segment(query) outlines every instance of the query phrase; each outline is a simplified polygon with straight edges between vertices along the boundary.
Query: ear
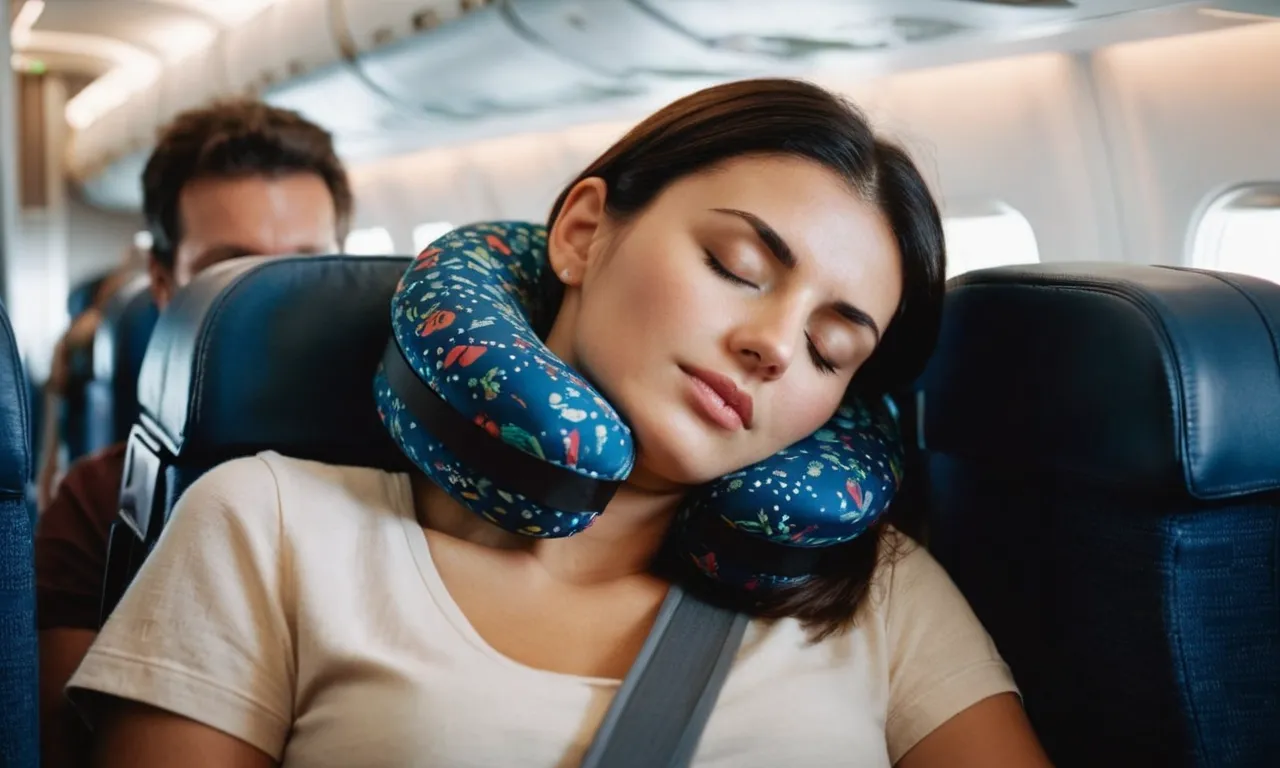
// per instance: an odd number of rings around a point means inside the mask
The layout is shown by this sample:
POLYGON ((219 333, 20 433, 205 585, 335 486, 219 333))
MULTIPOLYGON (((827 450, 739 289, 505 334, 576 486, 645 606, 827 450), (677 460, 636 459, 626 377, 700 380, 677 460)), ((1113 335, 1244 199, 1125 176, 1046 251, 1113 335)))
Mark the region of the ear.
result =
POLYGON ((603 178, 589 177, 578 182, 571 188, 548 236, 549 259, 558 278, 567 286, 579 286, 583 281, 590 258, 591 249, 606 219, 605 204, 607 188, 603 178))
POLYGON ((153 299, 160 310, 165 310, 176 288, 173 271, 161 263, 155 256, 153 252, 148 251, 148 273, 150 280, 150 289, 153 299))

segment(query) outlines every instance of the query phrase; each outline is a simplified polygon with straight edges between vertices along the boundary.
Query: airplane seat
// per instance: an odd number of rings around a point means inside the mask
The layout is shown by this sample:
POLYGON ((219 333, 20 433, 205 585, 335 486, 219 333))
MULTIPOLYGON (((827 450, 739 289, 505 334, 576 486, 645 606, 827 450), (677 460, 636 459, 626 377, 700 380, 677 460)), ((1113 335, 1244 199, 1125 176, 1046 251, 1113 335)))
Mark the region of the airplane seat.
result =
POLYGON ((37 653, 33 548, 33 520, 28 507, 28 486, 33 474, 27 381, 7 314, 0 305, 0 766, 35 766, 38 762, 37 653))
POLYGON ((373 398, 372 379, 390 333, 390 299, 410 259, 405 257, 312 256, 308 257, 236 259, 207 270, 177 294, 157 324, 142 365, 138 388, 140 416, 129 437, 119 516, 111 531, 101 617, 107 618, 155 542, 180 494, 205 471, 231 458, 272 450, 294 457, 347 465, 408 469, 408 463, 380 423, 373 398))
POLYGON ((66 387, 63 397, 60 430, 69 461, 73 461, 91 451, 89 445, 91 425, 93 421, 93 408, 90 385, 94 369, 92 348, 75 348, 69 354, 66 387))
POLYGON ((928 536, 927 525, 928 500, 925 492, 923 454, 916 439, 917 431, 914 383, 888 393, 892 404, 903 446, 901 482, 890 506, 886 513, 885 522, 901 532, 925 544, 928 536))
MULTIPOLYGON (((38 382, 28 372, 25 376, 28 408, 28 423, 31 427, 31 456, 40 458, 43 448, 43 428, 45 413, 44 388, 42 382, 38 382)), ((29 488, 29 501, 34 514, 38 514, 37 501, 36 479, 34 473, 28 484, 29 488)))
POLYGON ((939 348, 918 385, 916 408, 925 460, 931 549, 970 601, 1015 674, 1033 725, 1057 766, 1272 766, 1280 752, 1280 285, 1237 275, 1165 267, 1059 263, 972 272, 950 283, 939 348))
POLYGON ((149 289, 149 278, 142 273, 117 290, 103 308, 102 319, 95 333, 91 357, 92 371, 85 389, 86 410, 81 441, 84 453, 91 453, 126 440, 138 414, 137 383, 143 357, 159 314, 149 289))
MULTIPOLYGON (((78 349, 73 351, 70 358, 67 385, 60 417, 59 434, 67 450, 68 460, 73 461, 91 450, 88 445, 89 431, 92 420, 89 383, 93 376, 93 354, 91 349, 78 349)), ((109 276, 105 274, 79 284, 69 292, 67 300, 68 316, 74 319, 90 308, 96 295, 109 276)), ((33 438, 38 440, 41 436, 39 428, 33 438)), ((36 445, 37 455, 41 446, 36 445)))

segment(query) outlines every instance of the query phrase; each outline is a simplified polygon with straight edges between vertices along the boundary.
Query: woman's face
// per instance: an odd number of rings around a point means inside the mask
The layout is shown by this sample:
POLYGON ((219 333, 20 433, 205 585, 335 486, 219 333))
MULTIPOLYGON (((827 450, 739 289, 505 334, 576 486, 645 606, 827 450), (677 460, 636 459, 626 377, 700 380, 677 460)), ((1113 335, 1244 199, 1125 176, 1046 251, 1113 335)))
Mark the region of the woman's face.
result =
POLYGON ((900 257, 888 222, 875 206, 862 200, 841 178, 813 162, 789 157, 744 157, 673 182, 639 215, 620 225, 604 213, 604 184, 595 178, 580 183, 569 197, 551 237, 551 262, 569 288, 548 343, 552 350, 588 375, 631 424, 639 451, 632 481, 655 488, 699 484, 761 460, 818 429, 834 412, 855 372, 868 359, 896 311, 902 291, 900 257))

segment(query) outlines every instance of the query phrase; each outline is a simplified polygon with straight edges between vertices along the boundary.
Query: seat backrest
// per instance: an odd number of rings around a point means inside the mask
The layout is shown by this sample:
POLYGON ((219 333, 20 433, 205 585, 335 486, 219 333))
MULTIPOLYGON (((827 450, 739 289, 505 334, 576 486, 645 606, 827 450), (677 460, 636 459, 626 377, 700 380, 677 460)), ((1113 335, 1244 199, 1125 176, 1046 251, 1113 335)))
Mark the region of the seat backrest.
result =
MULTIPOLYGON (((44 387, 32 377, 28 371, 26 378, 28 413, 28 422, 31 426, 30 442, 31 446, 31 456, 36 457, 41 457, 43 448, 42 437, 46 403, 44 397, 44 387)), ((34 475, 30 484, 30 502, 34 508, 37 503, 37 494, 34 475)))
POLYGON ((79 346, 68 351, 67 374, 60 421, 60 433, 69 461, 73 461, 90 452, 91 426, 94 421, 91 388, 94 367, 92 346, 79 346))
MULTIPOLYGON (((67 377, 59 421, 59 436, 66 449, 68 460, 73 461, 92 450, 89 445, 92 435, 94 405, 90 386, 94 373, 93 347, 78 347, 69 352, 67 377)), ((67 302, 69 318, 77 318, 92 306, 96 295, 110 276, 105 274, 78 285, 69 292, 67 302)), ((38 442, 42 435, 41 430, 35 429, 32 440, 38 442)), ((37 457, 42 446, 34 446, 37 457)))
POLYGON ((140 417, 129 437, 119 519, 112 531, 101 618, 107 617, 159 535, 177 498, 195 479, 219 462, 269 449, 300 458, 350 465, 407 469, 408 463, 380 423, 372 393, 373 375, 390 333, 390 300, 398 280, 411 261, 406 257, 315 256, 309 257, 238 259, 209 269, 177 294, 158 322, 144 360, 138 386, 140 417))
POLYGON ((1253 278, 1172 268, 1109 264, 1047 264, 973 272, 950 284, 939 349, 919 385, 917 414, 927 470, 930 546, 970 601, 1014 671, 1035 728, 1058 766, 1275 766, 1280 749, 1280 286, 1253 278))
POLYGON ((143 273, 122 286, 107 302, 103 309, 102 319, 95 334, 92 357, 92 376, 85 389, 86 412, 82 445, 86 454, 126 440, 138 414, 137 383, 144 354, 158 318, 158 311, 149 289, 149 278, 143 273))
POLYGON ((10 323, 4 310, 0 305, 0 766, 34 766, 38 765, 37 744, 38 731, 37 666, 33 548, 33 523, 26 500, 32 467, 27 379, 23 370, 10 323))

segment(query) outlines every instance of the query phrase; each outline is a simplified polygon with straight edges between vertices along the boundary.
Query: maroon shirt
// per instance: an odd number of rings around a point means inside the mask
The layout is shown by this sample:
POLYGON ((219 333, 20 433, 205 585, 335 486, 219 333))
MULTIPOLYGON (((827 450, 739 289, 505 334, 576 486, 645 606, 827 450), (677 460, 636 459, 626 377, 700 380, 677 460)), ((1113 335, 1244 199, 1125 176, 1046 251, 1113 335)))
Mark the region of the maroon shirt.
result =
POLYGON ((35 553, 38 629, 43 630, 58 628, 98 629, 100 608, 110 529, 118 514, 120 488, 124 471, 126 444, 121 443, 76 461, 67 472, 47 509, 40 515, 35 538, 35 553))

